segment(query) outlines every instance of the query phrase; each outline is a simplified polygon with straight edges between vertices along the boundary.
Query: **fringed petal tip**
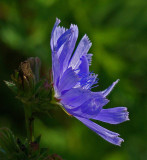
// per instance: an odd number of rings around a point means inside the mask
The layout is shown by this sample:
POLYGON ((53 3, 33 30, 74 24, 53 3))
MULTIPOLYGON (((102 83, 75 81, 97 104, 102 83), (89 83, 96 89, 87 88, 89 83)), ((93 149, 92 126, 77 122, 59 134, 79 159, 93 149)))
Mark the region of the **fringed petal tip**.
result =
POLYGON ((92 43, 86 33, 83 37, 85 40, 86 41, 88 42, 90 47, 92 46, 92 43))
POLYGON ((129 111, 128 113, 127 107, 123 107, 124 109, 124 116, 126 120, 126 121, 130 120, 129 115, 129 111))
POLYGON ((105 97, 110 93, 115 86, 119 81, 119 79, 116 80, 116 81, 111 84, 108 88, 103 91, 102 92, 105 97))
MULTIPOLYGON (((114 108, 118 108, 120 113, 120 115, 122 122, 130 120, 129 117, 129 113, 127 107, 116 107, 114 108)), ((121 123, 121 122, 120 121, 120 123, 121 123)))
POLYGON ((116 138, 118 139, 116 144, 114 144, 121 147, 121 143, 125 141, 121 138, 119 137, 116 138))
POLYGON ((90 66, 92 62, 92 58, 93 54, 89 53, 86 55, 88 62, 89 66, 90 66))
POLYGON ((99 120, 106 123, 113 124, 119 124, 121 123, 129 120, 129 112, 128 112, 126 107, 116 107, 114 108, 102 109, 100 113, 95 117, 94 117, 91 119, 99 120))
POLYGON ((118 79, 112 83, 113 87, 121 80, 119 79, 118 79))
POLYGON ((121 79, 118 79, 113 83, 117 84, 120 80, 121 79))
MULTIPOLYGON (((120 146, 120 148, 123 141, 124 143, 124 139, 123 139, 119 137, 121 135, 117 134, 119 135, 113 135, 109 137, 108 138, 108 139, 103 137, 105 140, 117 146, 120 146), (110 137, 111 137, 111 138, 110 139, 110 137)), ((114 131, 113 133, 115 133, 114 131)))
POLYGON ((119 137, 119 134, 106 129, 107 128, 104 128, 99 125, 88 119, 77 116, 73 116, 79 120, 85 125, 96 133, 104 139, 109 142, 115 145, 120 146, 121 146, 121 143, 125 141, 123 139, 119 137))
POLYGON ((56 23, 60 24, 59 23, 62 21, 56 17, 56 23))
POLYGON ((71 23, 70 28, 73 28, 74 31, 75 29, 78 30, 78 26, 74 24, 72 24, 71 23))

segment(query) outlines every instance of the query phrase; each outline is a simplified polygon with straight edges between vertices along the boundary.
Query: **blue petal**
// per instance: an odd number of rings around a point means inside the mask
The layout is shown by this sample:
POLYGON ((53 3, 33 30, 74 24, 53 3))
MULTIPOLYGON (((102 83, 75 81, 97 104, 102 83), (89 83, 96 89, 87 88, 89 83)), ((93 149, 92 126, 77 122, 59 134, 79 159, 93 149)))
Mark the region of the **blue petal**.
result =
POLYGON ((81 105, 74 107, 68 107, 65 105, 64 105, 67 111, 68 112, 73 115, 82 117, 87 118, 92 118, 99 114, 99 113, 104 105, 105 105, 110 101, 108 100, 104 97, 103 96, 101 93, 94 94, 93 92, 88 92, 89 96, 88 95, 88 100, 87 100, 82 103, 81 104, 81 105))
POLYGON ((106 105, 109 101, 106 99, 102 97, 98 99, 92 98, 88 100, 78 107, 76 108, 70 108, 72 109, 67 108, 67 112, 68 112, 73 115, 76 116, 87 118, 91 119, 92 118, 99 114, 99 113, 104 105, 106 105))
POLYGON ((82 103, 81 110, 82 112, 90 115, 96 115, 101 111, 102 107, 108 103, 110 101, 106 99, 105 99, 102 97, 100 98, 95 99, 97 98, 93 98, 87 101, 83 104, 82 103))
POLYGON ((129 116, 128 118, 129 113, 127 112, 127 108, 125 107, 114 107, 116 108, 102 109, 100 112, 97 116, 92 118, 93 119, 102 121, 107 123, 114 124, 118 124, 123 122, 129 120, 129 116))
POLYGON ((119 79, 117 80, 116 81, 112 83, 113 84, 106 89, 107 90, 102 91, 102 92, 105 97, 111 92, 114 87, 119 81, 119 79))
POLYGON ((69 29, 67 31, 62 34, 59 38, 58 40, 57 38, 57 42, 56 49, 54 50, 58 51, 58 50, 64 43, 68 41, 71 36, 72 31, 73 30, 69 29))
MULTIPOLYGON (((54 52, 57 48, 57 42, 58 40, 61 36, 62 35, 65 33, 65 28, 59 26, 55 28, 57 29, 54 31, 54 52)), ((60 48, 63 48, 61 45, 59 49, 59 45, 58 47, 58 53, 57 51, 58 58, 61 52, 60 50, 63 50, 60 48)))
POLYGON ((90 99, 92 95, 91 95, 90 91, 79 88, 72 88, 72 89, 65 93, 66 94, 61 95, 60 100, 61 98, 61 102, 63 105, 67 105, 70 109, 77 107, 81 105, 89 99, 90 99))
POLYGON ((75 47, 76 42, 78 37, 78 27, 75 25, 71 25, 70 30, 71 30, 71 34, 68 40, 64 45, 64 46, 59 58, 60 63, 61 71, 63 70, 63 73, 68 67, 69 61, 73 52, 73 51, 75 47))
POLYGON ((86 56, 82 56, 81 61, 81 63, 79 67, 79 74, 89 74, 89 66, 88 61, 86 56))
POLYGON ((106 140, 107 141, 113 144, 120 146, 121 144, 124 140, 122 138, 118 137, 119 135, 119 134, 108 130, 93 122, 88 119, 79 117, 77 116, 74 117, 77 118, 79 120, 89 128, 95 132, 100 136, 106 140))
POLYGON ((90 67, 92 60, 92 58, 93 54, 87 54, 86 56, 90 67))
MULTIPOLYGON (((57 18, 56 17, 56 21, 53 28, 51 35, 51 39, 50 43, 51 47, 51 50, 54 51, 54 48, 56 44, 57 40, 57 39, 56 35, 58 35, 59 38, 59 35, 54 33, 57 33, 56 31, 57 29, 57 27, 61 21, 57 18)), ((58 34, 59 32, 60 33, 59 31, 58 34)))
POLYGON ((59 82, 59 86, 58 87, 60 92, 65 91, 63 90, 68 90, 75 86, 79 79, 78 78, 78 77, 72 69, 73 68, 68 68, 64 73, 60 81, 59 82))
POLYGON ((57 88, 57 84, 60 74, 60 66, 57 55, 56 53, 52 53, 52 67, 53 79, 55 91, 59 90, 57 88))
POLYGON ((76 49, 76 50, 70 62, 69 67, 72 67, 74 69, 78 69, 79 66, 81 62, 80 58, 84 55, 86 55, 88 52, 92 44, 89 40, 86 34, 81 40, 77 48, 76 49))
POLYGON ((63 64, 63 72, 66 70, 69 64, 69 62, 71 58, 71 56, 74 50, 78 36, 78 29, 77 25, 74 25, 72 23, 70 28, 72 29, 72 34, 71 39, 68 44, 68 55, 67 53, 64 61, 63 64))

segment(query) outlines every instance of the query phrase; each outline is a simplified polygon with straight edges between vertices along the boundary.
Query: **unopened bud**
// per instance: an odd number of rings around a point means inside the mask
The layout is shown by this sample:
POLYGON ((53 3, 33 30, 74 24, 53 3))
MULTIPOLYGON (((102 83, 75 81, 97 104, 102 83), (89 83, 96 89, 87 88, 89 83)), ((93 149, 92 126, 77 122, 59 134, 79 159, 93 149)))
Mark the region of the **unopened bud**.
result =
POLYGON ((35 78, 35 77, 32 71, 30 63, 27 59, 26 61, 22 62, 21 63, 18 70, 19 75, 18 76, 18 83, 20 84, 20 88, 22 84, 23 89, 30 87, 33 85, 35 78))

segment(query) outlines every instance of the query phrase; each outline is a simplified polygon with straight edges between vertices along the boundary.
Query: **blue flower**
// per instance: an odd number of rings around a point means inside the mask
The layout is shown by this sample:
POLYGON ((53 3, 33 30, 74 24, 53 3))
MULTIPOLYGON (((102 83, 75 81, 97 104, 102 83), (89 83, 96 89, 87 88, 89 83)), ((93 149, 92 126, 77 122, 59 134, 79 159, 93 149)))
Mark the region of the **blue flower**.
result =
POLYGON ((110 101, 106 97, 111 91, 118 82, 119 80, 116 81, 104 91, 94 92, 90 89, 95 86, 98 82, 97 74, 95 74, 89 71, 89 67, 91 63, 92 54, 87 54, 92 44, 91 43, 86 35, 83 36, 76 49, 74 50, 78 36, 78 26, 71 24, 69 30, 59 26, 60 20, 56 18, 56 22, 54 26, 52 31, 50 43, 52 52, 52 65, 53 83, 55 95, 54 96, 59 102, 62 106, 65 111, 70 115, 74 116, 76 118, 107 141, 111 143, 116 145, 120 145, 124 140, 118 136, 119 134, 108 130, 104 128, 89 119, 97 120, 112 124, 118 124, 127 120, 129 120, 128 116, 127 107, 120 107, 105 109, 102 107, 110 101))

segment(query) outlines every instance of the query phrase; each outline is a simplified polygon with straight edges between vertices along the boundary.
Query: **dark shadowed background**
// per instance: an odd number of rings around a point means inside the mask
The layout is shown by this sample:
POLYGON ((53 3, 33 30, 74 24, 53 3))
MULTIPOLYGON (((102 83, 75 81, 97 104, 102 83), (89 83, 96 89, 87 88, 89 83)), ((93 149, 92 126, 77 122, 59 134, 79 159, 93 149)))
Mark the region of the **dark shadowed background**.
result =
POLYGON ((16 99, 14 95, 5 85, 3 80, 9 80, 12 73, 18 67, 20 62, 30 57, 38 56, 42 61, 42 73, 46 73, 51 65, 50 35, 53 25, 57 16, 61 21, 62 26, 69 27, 71 23, 77 24, 79 28, 79 37, 78 42, 86 32, 93 44, 89 52, 94 54, 92 63, 91 70, 99 74, 99 85, 95 90, 102 90, 109 86, 114 81, 119 78, 120 81, 108 98, 111 100, 106 107, 127 106, 130 113, 130 121, 124 123, 119 125, 111 125, 98 122, 101 125, 113 131, 119 132, 125 141, 121 147, 115 146, 105 141, 77 120, 68 116, 60 109, 55 112, 49 117, 43 117, 42 121, 36 120, 35 125, 36 135, 42 134, 42 146, 48 146, 50 149, 50 153, 56 153, 60 155, 66 160, 146 160, 147 156, 147 78, 147 0, 99 0, 95 1, 81 0, 0 0, 0 127, 5 126, 9 127, 17 136, 26 136, 25 128, 24 115, 22 104, 16 99))

